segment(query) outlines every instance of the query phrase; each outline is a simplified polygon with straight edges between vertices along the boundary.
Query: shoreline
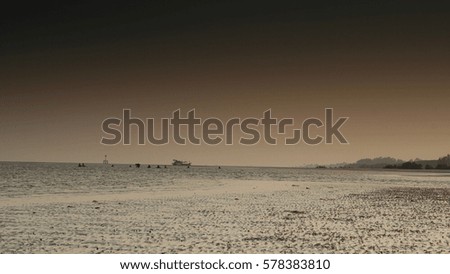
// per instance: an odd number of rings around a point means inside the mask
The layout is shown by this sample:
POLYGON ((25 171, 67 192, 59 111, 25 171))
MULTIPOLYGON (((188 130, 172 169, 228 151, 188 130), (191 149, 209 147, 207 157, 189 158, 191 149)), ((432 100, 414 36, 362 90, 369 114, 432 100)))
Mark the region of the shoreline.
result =
MULTIPOLYGON (((330 170, 356 171, 393 172, 408 172, 421 173, 419 172, 428 173, 448 173, 450 177, 450 169, 411 169, 389 168, 362 168, 332 167, 322 168, 312 167, 290 166, 248 166, 222 165, 219 164, 215 165, 190 165, 190 168, 214 168, 214 169, 219 167, 224 168, 240 168, 244 169, 261 168, 274 169, 315 170, 325 171, 330 170)), ((0 163, 11 164, 17 163, 18 164, 50 164, 73 165, 74 167, 78 167, 79 162, 49 162, 27 161, 0 161, 0 163)), ((170 163, 142 163, 140 168, 147 169, 146 165, 151 165, 153 168, 157 166, 167 166, 167 168, 186 168, 186 166, 174 166, 170 163)), ((129 167, 130 165, 135 168, 134 163, 110 163, 105 166, 115 165, 113 166, 118 167, 129 167)), ((84 162, 87 168, 90 165, 97 167, 104 166, 106 165, 102 163, 94 163, 84 162)))

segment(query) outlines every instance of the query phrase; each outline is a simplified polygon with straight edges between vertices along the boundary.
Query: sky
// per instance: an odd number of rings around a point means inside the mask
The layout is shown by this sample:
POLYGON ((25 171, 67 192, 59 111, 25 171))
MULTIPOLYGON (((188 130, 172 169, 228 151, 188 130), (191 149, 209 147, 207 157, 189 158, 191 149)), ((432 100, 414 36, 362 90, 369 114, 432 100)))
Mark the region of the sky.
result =
POLYGON ((450 152, 450 39, 449 8, 436 3, 405 1, 275 1, 269 4, 258 1, 142 1, 129 1, 125 4, 93 4, 88 1, 51 5, 36 4, 4 7, 0 27, 0 161, 101 162, 106 153, 111 163, 169 163, 174 159, 190 160, 193 164, 293 166, 315 163, 353 162, 366 157, 390 156, 406 160, 418 158, 435 159, 450 152), (179 145, 172 143, 161 146, 136 144, 108 146, 99 143, 103 135, 101 124, 107 117, 121 117, 123 109, 131 109, 133 116, 141 118, 168 118, 177 108, 184 115, 194 107, 199 118, 217 117, 225 121, 233 117, 260 117, 268 108, 276 118, 294 118, 297 124, 310 117, 324 118, 324 108, 333 108, 335 117, 350 117, 341 130, 350 144, 321 144, 312 146, 302 143, 292 146, 282 144, 268 145, 262 141, 254 146, 232 145, 179 145))

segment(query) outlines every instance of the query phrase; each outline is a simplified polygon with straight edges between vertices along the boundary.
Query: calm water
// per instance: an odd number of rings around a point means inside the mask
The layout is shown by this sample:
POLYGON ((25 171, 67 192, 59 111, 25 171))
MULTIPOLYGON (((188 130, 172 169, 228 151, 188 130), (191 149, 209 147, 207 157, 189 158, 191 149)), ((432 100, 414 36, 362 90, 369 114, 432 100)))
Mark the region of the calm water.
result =
POLYGON ((270 168, 252 167, 223 167, 219 169, 215 167, 190 167, 192 168, 167 166, 167 169, 143 166, 137 168, 126 165, 105 166, 101 164, 89 164, 84 168, 79 168, 77 164, 55 163, 22 163, 0 162, 0 197, 15 197, 44 194, 61 193, 79 193, 154 190, 176 188, 182 188, 185 181, 197 181, 205 184, 226 179, 253 180, 289 181, 330 182, 373 183, 379 182, 388 183, 422 184, 427 183, 443 186, 450 186, 450 173, 380 171, 327 169, 270 168))

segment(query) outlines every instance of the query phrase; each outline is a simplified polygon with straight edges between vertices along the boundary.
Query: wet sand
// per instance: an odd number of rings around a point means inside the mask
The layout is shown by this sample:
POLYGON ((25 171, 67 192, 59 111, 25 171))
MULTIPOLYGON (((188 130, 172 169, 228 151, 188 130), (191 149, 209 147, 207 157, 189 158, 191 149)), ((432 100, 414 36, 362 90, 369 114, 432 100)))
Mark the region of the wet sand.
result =
POLYGON ((186 181, 179 183, 180 187, 157 191, 78 194, 58 194, 2 199, 0 203, 0 253, 7 253, 450 253, 450 188, 448 184, 418 184, 414 185, 378 183, 335 183, 221 180, 200 182, 186 181))

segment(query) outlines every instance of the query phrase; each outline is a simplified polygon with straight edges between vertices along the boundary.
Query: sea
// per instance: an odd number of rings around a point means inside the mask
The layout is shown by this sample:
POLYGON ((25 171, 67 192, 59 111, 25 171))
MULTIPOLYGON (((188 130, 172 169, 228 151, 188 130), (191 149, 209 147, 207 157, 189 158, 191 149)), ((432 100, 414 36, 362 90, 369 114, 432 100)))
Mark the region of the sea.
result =
POLYGON ((197 182, 204 185, 219 183, 223 180, 247 180, 272 181, 276 183, 281 181, 304 182, 340 182, 361 184, 370 183, 390 183, 410 185, 424 184, 426 183, 441 186, 450 186, 450 173, 446 172, 428 171, 370 170, 365 169, 357 170, 341 169, 337 168, 323 169, 288 168, 274 167, 244 167, 224 166, 220 168, 216 166, 181 166, 161 165, 157 169, 155 164, 150 167, 143 165, 138 169, 135 165, 121 164, 110 165, 98 164, 86 164, 86 167, 78 167, 78 163, 47 163, 25 162, 0 162, 0 198, 5 197, 12 198, 48 194, 113 193, 135 191, 152 191, 176 189, 181 189, 188 183, 197 182))

